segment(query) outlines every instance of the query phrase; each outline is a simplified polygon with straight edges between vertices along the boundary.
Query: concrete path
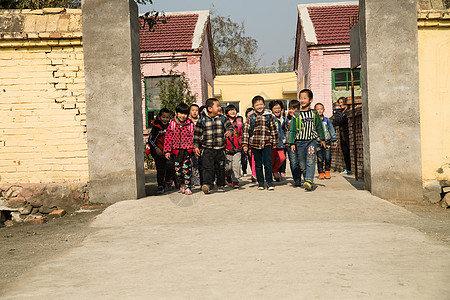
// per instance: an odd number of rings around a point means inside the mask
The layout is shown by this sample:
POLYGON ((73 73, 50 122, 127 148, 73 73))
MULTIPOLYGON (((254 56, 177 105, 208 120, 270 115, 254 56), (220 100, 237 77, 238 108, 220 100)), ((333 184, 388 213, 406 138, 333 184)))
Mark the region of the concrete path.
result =
POLYGON ((419 217, 401 208, 355 188, 340 175, 335 175, 332 180, 322 182, 316 191, 310 192, 287 185, 277 186, 274 192, 256 190, 254 184, 248 184, 242 189, 219 194, 184 196, 177 194, 149 197, 136 201, 123 201, 109 207, 91 225, 99 230, 87 238, 78 248, 70 249, 63 255, 43 263, 11 284, 6 295, 2 295, 1 299, 26 299, 36 297, 58 299, 176 299, 184 298, 199 299, 248 299, 252 298, 291 299, 450 299, 450 247, 429 237, 414 227, 419 217))

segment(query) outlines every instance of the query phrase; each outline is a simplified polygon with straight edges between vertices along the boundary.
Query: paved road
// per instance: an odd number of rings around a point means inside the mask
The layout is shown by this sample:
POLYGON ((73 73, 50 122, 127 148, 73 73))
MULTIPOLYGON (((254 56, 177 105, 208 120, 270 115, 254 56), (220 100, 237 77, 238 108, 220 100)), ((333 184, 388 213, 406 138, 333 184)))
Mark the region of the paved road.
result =
POLYGON ((58 299, 126 299, 178 298, 209 299, 213 298, 242 299, 256 298, 297 299, 450 299, 450 245, 438 241, 415 229, 421 218, 404 209, 357 189, 340 175, 335 175, 332 180, 323 182, 313 193, 289 185, 277 186, 275 191, 258 191, 251 183, 242 189, 208 195, 196 194, 184 197, 178 194, 148 197, 137 201, 124 201, 111 206, 98 216, 92 225, 96 230, 79 246, 36 267, 13 282, 2 299, 26 299, 36 297, 58 299))

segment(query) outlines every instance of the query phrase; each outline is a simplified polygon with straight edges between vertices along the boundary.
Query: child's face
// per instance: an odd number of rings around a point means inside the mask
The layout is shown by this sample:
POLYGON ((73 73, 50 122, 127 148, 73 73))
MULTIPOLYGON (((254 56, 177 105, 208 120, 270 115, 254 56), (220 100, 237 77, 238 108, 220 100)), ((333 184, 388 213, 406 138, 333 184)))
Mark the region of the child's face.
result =
POLYGON ((315 108, 317 111, 319 115, 319 116, 323 116, 323 114, 325 110, 323 106, 322 105, 318 105, 316 106, 315 107, 315 108))
POLYGON ((159 119, 163 125, 165 125, 169 123, 170 119, 170 114, 168 113, 162 113, 159 117, 159 119))
POLYGON ((187 114, 177 112, 176 114, 178 119, 181 123, 183 123, 187 120, 188 116, 187 114))
POLYGON ((221 108, 218 101, 215 101, 212 107, 208 107, 207 109, 208 111, 211 116, 216 116, 218 115, 221 108))
POLYGON ((237 112, 237 111, 233 109, 233 110, 228 111, 228 117, 235 119, 233 118, 236 118, 237 112))
POLYGON ((295 107, 294 109, 291 105, 288 110, 288 114, 289 116, 293 116, 295 109, 295 107))
POLYGON ((199 108, 195 106, 192 106, 190 110, 190 114, 191 118, 196 119, 198 118, 199 112, 199 108))
POLYGON ((304 109, 309 108, 312 101, 313 100, 309 98, 308 93, 304 92, 300 94, 299 101, 302 109, 304 109))
POLYGON ((278 119, 281 115, 281 111, 282 113, 281 106, 279 105, 275 105, 274 107, 273 105, 272 112, 278 119))
POLYGON ((341 109, 342 109, 346 108, 346 104, 345 104, 343 99, 339 99, 338 102, 339 105, 341 109))
POLYGON ((247 118, 251 115, 254 114, 254 110, 253 109, 249 111, 246 116, 247 118))
POLYGON ((255 111, 256 112, 260 114, 263 113, 263 112, 265 108, 265 104, 262 100, 258 100, 253 106, 253 107, 255 111))

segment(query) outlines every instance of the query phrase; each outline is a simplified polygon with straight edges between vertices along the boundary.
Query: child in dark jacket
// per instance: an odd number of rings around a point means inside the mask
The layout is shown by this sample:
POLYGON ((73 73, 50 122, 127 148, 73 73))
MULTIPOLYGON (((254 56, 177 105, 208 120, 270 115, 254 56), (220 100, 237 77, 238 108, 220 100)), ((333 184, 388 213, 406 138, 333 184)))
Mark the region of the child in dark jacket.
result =
POLYGON ((150 152, 154 160, 157 171, 158 195, 164 193, 164 188, 169 191, 172 187, 172 181, 174 178, 174 168, 172 163, 167 160, 163 153, 164 149, 164 142, 167 129, 170 118, 170 112, 167 108, 162 108, 158 114, 156 119, 154 119, 152 123, 152 127, 148 141, 148 144, 150 152))
POLYGON ((191 175, 192 171, 191 162, 191 158, 193 151, 193 134, 195 125, 189 117, 188 119, 189 111, 189 106, 184 103, 180 103, 176 108, 176 115, 173 120, 169 123, 165 139, 164 148, 164 152, 167 159, 172 158, 174 162, 176 174, 181 185, 180 188, 180 192, 188 195, 192 194, 191 187, 191 175))
POLYGON ((239 183, 240 177, 242 146, 243 124, 241 120, 237 116, 237 108, 233 105, 228 105, 225 109, 225 113, 227 117, 230 121, 234 128, 233 136, 227 137, 226 156, 227 161, 225 170, 227 183, 235 188, 239 188, 239 183))
POLYGON ((314 107, 318 114, 322 122, 323 127, 325 136, 325 147, 318 145, 317 152, 317 164, 319 176, 319 180, 327 179, 331 179, 331 172, 330 174, 331 166, 331 147, 336 148, 336 134, 332 124, 330 120, 326 117, 323 114, 325 110, 323 103, 317 103, 314 107), (325 164, 325 170, 323 169, 325 164))

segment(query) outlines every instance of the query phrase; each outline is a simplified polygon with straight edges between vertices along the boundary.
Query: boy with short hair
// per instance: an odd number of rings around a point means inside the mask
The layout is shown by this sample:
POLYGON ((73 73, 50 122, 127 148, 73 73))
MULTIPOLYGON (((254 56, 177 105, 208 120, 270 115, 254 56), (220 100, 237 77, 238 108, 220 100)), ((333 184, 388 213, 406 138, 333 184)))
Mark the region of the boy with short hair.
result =
POLYGON ((157 116, 152 122, 152 127, 148 141, 149 150, 149 154, 151 154, 154 160, 157 172, 157 182, 158 186, 157 188, 158 194, 162 194, 166 187, 166 190, 171 190, 172 186, 172 181, 174 178, 174 173, 173 164, 167 160, 164 154, 164 145, 165 137, 168 125, 171 118, 170 115, 170 111, 166 108, 162 108, 159 112, 157 116))
POLYGON ((218 100, 214 98, 209 98, 206 102, 207 114, 200 117, 195 128, 193 141, 195 153, 197 157, 202 156, 203 180, 202 190, 205 194, 209 194, 214 182, 215 174, 217 177, 218 192, 224 192, 225 180, 225 162, 226 160, 224 151, 226 144, 226 138, 232 135, 234 129, 230 121, 224 116, 219 114, 220 105, 218 100))
POLYGON ((233 136, 227 137, 226 156, 227 161, 225 170, 227 183, 234 188, 239 188, 239 184, 241 164, 242 139, 243 129, 243 124, 241 120, 237 117, 237 110, 234 105, 230 104, 225 109, 225 114, 233 126, 234 127, 233 136))
POLYGON ((272 148, 276 148, 278 144, 278 133, 275 122, 270 111, 265 111, 265 104, 263 96, 255 96, 252 100, 252 105, 254 109, 255 113, 249 116, 244 126, 243 139, 242 143, 244 152, 247 152, 250 147, 255 160, 255 167, 258 184, 258 189, 264 190, 266 181, 268 190, 274 190, 272 174, 271 152, 272 148), (264 166, 264 173, 263 170, 263 164, 264 166))
POLYGON ((300 110, 295 111, 289 127, 289 142, 291 146, 291 150, 293 153, 296 149, 301 172, 305 179, 303 186, 307 191, 312 191, 314 187, 313 183, 315 171, 315 164, 317 143, 317 139, 320 138, 321 145, 325 147, 325 137, 321 121, 316 111, 311 109, 310 105, 313 100, 313 94, 311 90, 307 89, 302 89, 299 94, 300 110))
POLYGON ((327 179, 331 179, 331 172, 330 174, 331 166, 331 148, 332 144, 335 149, 337 145, 336 140, 336 134, 332 124, 330 120, 326 117, 323 114, 325 110, 323 103, 317 103, 314 107, 318 114, 320 118, 322 123, 325 136, 325 142, 326 146, 319 145, 317 151, 317 164, 319 176, 319 180, 327 179), (324 169, 324 163, 325 165, 325 172, 324 169))
POLYGON ((193 152, 193 144, 192 142, 195 124, 188 118, 189 112, 189 106, 182 102, 175 108, 175 116, 169 124, 165 138, 164 152, 167 159, 173 158, 175 169, 180 185, 180 192, 188 195, 192 195, 191 186, 191 175, 192 171, 191 164, 191 156, 193 152))
POLYGON ((289 107, 284 126, 287 133, 286 140, 286 151, 288 155, 291 172, 293 177, 295 186, 301 186, 301 175, 297 152, 296 150, 292 151, 289 144, 289 127, 292 119, 296 110, 300 110, 300 102, 295 99, 289 102, 289 107))

